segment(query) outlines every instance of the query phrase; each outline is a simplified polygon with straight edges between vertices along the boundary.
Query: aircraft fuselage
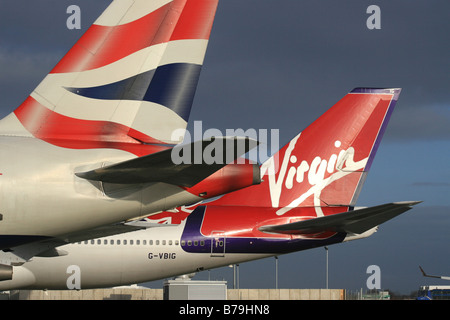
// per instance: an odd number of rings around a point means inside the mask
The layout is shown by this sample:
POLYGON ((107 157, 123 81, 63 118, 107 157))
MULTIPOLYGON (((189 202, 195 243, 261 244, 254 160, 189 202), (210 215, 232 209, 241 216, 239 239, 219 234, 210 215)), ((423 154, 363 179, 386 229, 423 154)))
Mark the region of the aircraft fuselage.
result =
POLYGON ((0 290, 6 290, 23 288, 32 289, 86 289, 126 285, 151 281, 234 264, 345 241, 347 235, 342 233, 332 233, 323 237, 293 237, 284 235, 261 237, 242 237, 221 231, 220 227, 224 223, 218 223, 214 231, 208 237, 202 234, 201 229, 205 214, 203 210, 197 210, 178 226, 164 226, 107 237, 89 240, 59 247, 58 252, 62 255, 51 257, 35 257, 21 266, 14 267, 13 280, 0 281, 0 290))
POLYGON ((153 183, 133 185, 116 185, 94 182, 77 177, 74 173, 95 169, 109 164, 126 160, 135 156, 131 153, 115 149, 66 149, 55 146, 38 139, 23 137, 0 137, 0 212, 2 216, 0 223, 0 249, 8 248, 29 242, 50 237, 56 237, 149 214, 199 200, 202 199, 176 186, 163 183, 153 183))

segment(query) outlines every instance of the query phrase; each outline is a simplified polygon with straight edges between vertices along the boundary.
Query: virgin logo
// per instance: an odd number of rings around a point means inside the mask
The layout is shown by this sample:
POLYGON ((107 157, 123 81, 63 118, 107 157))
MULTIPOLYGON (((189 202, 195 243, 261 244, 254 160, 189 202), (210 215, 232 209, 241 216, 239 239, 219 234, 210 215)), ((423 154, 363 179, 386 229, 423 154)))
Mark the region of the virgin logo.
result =
MULTIPOLYGON (((357 162, 354 161, 355 150, 352 146, 345 150, 341 148, 341 143, 338 139, 333 143, 336 150, 328 159, 323 159, 318 155, 309 163, 305 160, 299 161, 298 157, 293 153, 296 144, 300 136, 300 133, 289 144, 281 164, 278 177, 277 179, 275 174, 276 170, 273 158, 269 159, 262 167, 262 175, 268 174, 270 194, 272 207, 278 208, 280 203, 280 198, 283 191, 293 193, 298 197, 287 205, 277 210, 277 215, 282 215, 291 209, 297 207, 313 194, 314 196, 314 204, 318 216, 323 215, 320 206, 320 195, 322 190, 331 183, 353 172, 363 169, 367 162, 368 158, 363 159, 357 162), (306 192, 297 191, 298 186, 307 183, 309 187, 306 192), (329 175, 325 178, 327 172, 329 175), (300 193, 297 196, 296 191, 300 193)), ((296 153, 301 155, 301 152, 296 153)))

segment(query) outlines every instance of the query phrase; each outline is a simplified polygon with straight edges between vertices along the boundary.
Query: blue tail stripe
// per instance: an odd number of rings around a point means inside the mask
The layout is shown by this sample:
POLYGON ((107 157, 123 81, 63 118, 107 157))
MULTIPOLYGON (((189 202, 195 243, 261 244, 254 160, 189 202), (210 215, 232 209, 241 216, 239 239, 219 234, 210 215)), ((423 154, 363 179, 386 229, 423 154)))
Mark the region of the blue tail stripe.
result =
POLYGON ((125 100, 146 101, 156 103, 166 107, 173 111, 186 121, 188 120, 193 101, 201 70, 201 65, 182 63, 159 66, 156 70, 151 70, 141 74, 113 83, 101 86, 86 88, 66 88, 69 92, 88 98, 106 100, 125 100))

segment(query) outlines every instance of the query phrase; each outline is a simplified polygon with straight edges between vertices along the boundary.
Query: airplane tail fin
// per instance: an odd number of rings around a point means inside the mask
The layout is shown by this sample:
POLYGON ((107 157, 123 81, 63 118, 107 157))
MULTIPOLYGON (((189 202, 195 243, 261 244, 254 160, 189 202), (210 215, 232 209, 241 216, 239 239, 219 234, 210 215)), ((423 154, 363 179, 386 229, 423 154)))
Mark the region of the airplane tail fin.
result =
POLYGON ((63 147, 75 148, 80 146, 80 141, 90 141, 92 148, 102 147, 103 142, 175 144, 181 142, 171 137, 174 130, 186 128, 217 6, 219 0, 115 0, 44 79, 19 108, 0 122, 0 134, 11 134, 32 136, 63 147))
POLYGON ((318 216, 323 215, 320 208, 330 206, 354 206, 386 127, 401 90, 402 89, 386 89, 356 88, 348 94, 268 160, 261 166, 262 183, 224 196, 216 201, 217 205, 242 205, 279 208, 276 213, 280 215, 296 207, 316 207, 318 216))

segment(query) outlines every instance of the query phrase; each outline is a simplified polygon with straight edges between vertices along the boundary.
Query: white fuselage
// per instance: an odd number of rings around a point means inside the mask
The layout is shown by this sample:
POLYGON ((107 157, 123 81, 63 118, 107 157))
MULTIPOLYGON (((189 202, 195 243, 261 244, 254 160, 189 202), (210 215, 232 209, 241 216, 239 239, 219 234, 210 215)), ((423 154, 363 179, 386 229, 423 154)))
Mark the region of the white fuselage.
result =
POLYGON ((136 156, 127 152, 113 149, 97 149, 83 150, 59 148, 38 139, 23 137, 0 137, 0 212, 2 216, 0 223, 0 242, 5 241, 0 249, 10 247, 21 243, 9 243, 8 237, 24 238, 22 243, 26 243, 26 236, 59 237, 84 230, 122 221, 182 205, 199 201, 200 198, 176 186, 163 183, 153 183, 137 185, 107 185, 100 182, 93 182, 77 177, 75 173, 95 169, 113 163, 127 160, 136 156))
POLYGON ((25 289, 80 289, 101 288, 142 283, 249 261, 277 255, 319 247, 370 236, 375 230, 356 235, 338 232, 334 232, 297 236, 266 233, 255 231, 255 226, 274 221, 272 219, 264 220, 264 210, 257 210, 259 222, 246 219, 232 219, 233 213, 252 215, 248 207, 226 207, 219 211, 214 211, 215 206, 209 207, 200 205, 195 209, 178 225, 162 224, 138 231, 129 232, 118 235, 97 238, 60 246, 40 253, 22 264, 13 266, 12 279, 0 281, 0 290, 25 289))
MULTIPOLYGON (((13 280, 0 281, 0 290, 7 290, 24 288, 31 289, 82 289, 108 287, 141 283, 228 265, 235 263, 253 260, 270 256, 270 254, 219 254, 189 253, 183 250, 180 244, 184 227, 184 223, 178 226, 159 227, 113 236, 90 240, 59 247, 58 251, 66 255, 54 257, 35 257, 30 261, 21 266, 14 267, 13 280)), ((203 245, 193 241, 191 245, 203 245)))

